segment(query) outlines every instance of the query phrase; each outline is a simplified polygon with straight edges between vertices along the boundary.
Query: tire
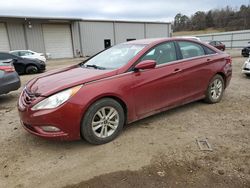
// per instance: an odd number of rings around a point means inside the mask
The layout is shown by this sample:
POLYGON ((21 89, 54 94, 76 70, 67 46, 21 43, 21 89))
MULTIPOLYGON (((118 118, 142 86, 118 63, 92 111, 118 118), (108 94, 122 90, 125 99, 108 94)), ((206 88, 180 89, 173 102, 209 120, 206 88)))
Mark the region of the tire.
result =
POLYGON ((38 68, 34 65, 28 65, 25 70, 26 73, 29 74, 33 74, 38 73, 38 68))
POLYGON ((245 74, 246 76, 250 78, 250 74, 245 74))
POLYGON ((211 104, 220 102, 222 98, 224 92, 225 86, 224 80, 223 77, 217 74, 213 77, 208 86, 206 93, 205 102, 209 103, 211 104))
POLYGON ((109 98, 104 98, 100 100, 91 105, 85 114, 82 121, 81 128, 81 134, 84 139, 88 142, 92 144, 98 145, 107 143, 111 141, 117 137, 121 132, 123 128, 125 121, 124 109, 123 108, 120 103, 113 99, 109 98))

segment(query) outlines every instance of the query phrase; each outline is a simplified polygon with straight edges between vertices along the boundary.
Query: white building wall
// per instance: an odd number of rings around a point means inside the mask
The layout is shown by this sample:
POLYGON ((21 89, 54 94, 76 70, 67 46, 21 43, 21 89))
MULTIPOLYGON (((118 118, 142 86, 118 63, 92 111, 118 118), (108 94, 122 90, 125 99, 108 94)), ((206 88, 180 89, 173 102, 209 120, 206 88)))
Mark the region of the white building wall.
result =
POLYGON ((37 51, 35 52, 45 53, 45 48, 43 36, 42 26, 39 22, 38 24, 32 24, 32 28, 29 28, 27 24, 26 23, 25 28, 27 43, 27 48, 30 50, 37 51))
POLYGON ((6 28, 4 23, 0 23, 0 51, 9 51, 10 49, 8 37, 6 28))
POLYGON ((42 26, 46 53, 49 53, 52 59, 53 58, 72 58, 73 56, 72 39, 70 25, 68 24, 43 24, 42 26))
POLYGON ((152 23, 147 23, 145 24, 146 26, 146 38, 157 38, 170 37, 169 24, 152 23))
POLYGON ((145 38, 144 23, 123 23, 115 22, 114 27, 115 25, 115 32, 116 44, 122 43, 127 41, 127 39, 141 39, 145 38))
POLYGON ((104 49, 104 40, 106 39, 110 39, 111 41, 111 45, 113 45, 115 44, 114 39, 114 34, 113 23, 111 22, 80 22, 80 37, 82 48, 82 54, 85 56, 89 56, 93 55, 98 52, 104 49))
POLYGON ((10 45, 10 49, 13 50, 18 50, 27 49, 27 45, 25 40, 24 29, 24 25, 21 23, 7 23, 7 28, 9 37, 10 45))

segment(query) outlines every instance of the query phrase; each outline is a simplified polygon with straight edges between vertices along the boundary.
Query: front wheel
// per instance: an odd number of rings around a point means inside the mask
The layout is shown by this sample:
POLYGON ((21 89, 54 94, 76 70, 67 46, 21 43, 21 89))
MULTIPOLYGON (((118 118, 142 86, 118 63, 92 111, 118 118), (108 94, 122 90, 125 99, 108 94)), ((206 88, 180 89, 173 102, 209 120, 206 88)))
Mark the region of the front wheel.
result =
POLYGON ((33 74, 38 73, 38 68, 34 65, 30 65, 26 67, 26 73, 29 74, 33 74))
POLYGON ((211 103, 216 103, 220 102, 221 99, 223 95, 224 89, 224 81, 223 77, 219 75, 215 75, 210 82, 206 92, 205 102, 209 103, 213 104, 211 103))
POLYGON ((81 133, 85 140, 92 144, 104 144, 111 141, 117 137, 122 130, 125 121, 124 110, 120 104, 116 100, 109 98, 105 98, 96 102, 92 105, 90 107, 85 114, 81 125, 81 133))

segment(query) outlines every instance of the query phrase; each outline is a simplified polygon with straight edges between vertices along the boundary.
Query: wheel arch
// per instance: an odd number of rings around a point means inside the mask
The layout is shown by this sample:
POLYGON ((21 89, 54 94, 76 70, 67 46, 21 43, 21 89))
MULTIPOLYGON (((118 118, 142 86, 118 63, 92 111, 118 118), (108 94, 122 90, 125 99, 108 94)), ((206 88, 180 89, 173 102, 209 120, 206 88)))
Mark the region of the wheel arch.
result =
MULTIPOLYGON (((110 98, 116 101, 121 105, 124 110, 125 124, 127 123, 128 117, 128 106, 124 100, 120 97, 114 94, 108 94, 104 95, 101 95, 94 98, 86 105, 86 109, 82 114, 81 122, 80 123, 80 128, 81 130, 81 127, 84 117, 85 114, 90 107, 91 105, 100 100, 106 98, 110 98)), ((79 129, 81 138, 83 138, 81 131, 80 131, 79 129)))
POLYGON ((29 63, 25 65, 25 69, 29 66, 34 66, 38 68, 38 66, 37 65, 32 63, 29 63))
POLYGON ((227 79, 225 73, 221 72, 217 72, 213 77, 216 75, 218 75, 222 76, 222 77, 224 81, 224 90, 226 87, 227 79))

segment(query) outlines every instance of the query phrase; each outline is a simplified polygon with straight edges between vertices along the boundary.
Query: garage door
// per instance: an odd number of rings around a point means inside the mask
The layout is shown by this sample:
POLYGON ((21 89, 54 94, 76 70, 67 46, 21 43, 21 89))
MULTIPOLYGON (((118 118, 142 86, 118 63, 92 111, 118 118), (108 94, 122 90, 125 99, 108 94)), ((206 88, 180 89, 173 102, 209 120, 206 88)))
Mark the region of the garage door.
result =
POLYGON ((43 26, 43 30, 45 46, 46 53, 49 53, 51 56, 51 58, 64 58, 73 57, 72 43, 71 34, 70 25, 60 24, 44 24, 43 26))
POLYGON ((0 23, 0 51, 9 51, 10 49, 8 37, 6 28, 4 23, 0 23))

